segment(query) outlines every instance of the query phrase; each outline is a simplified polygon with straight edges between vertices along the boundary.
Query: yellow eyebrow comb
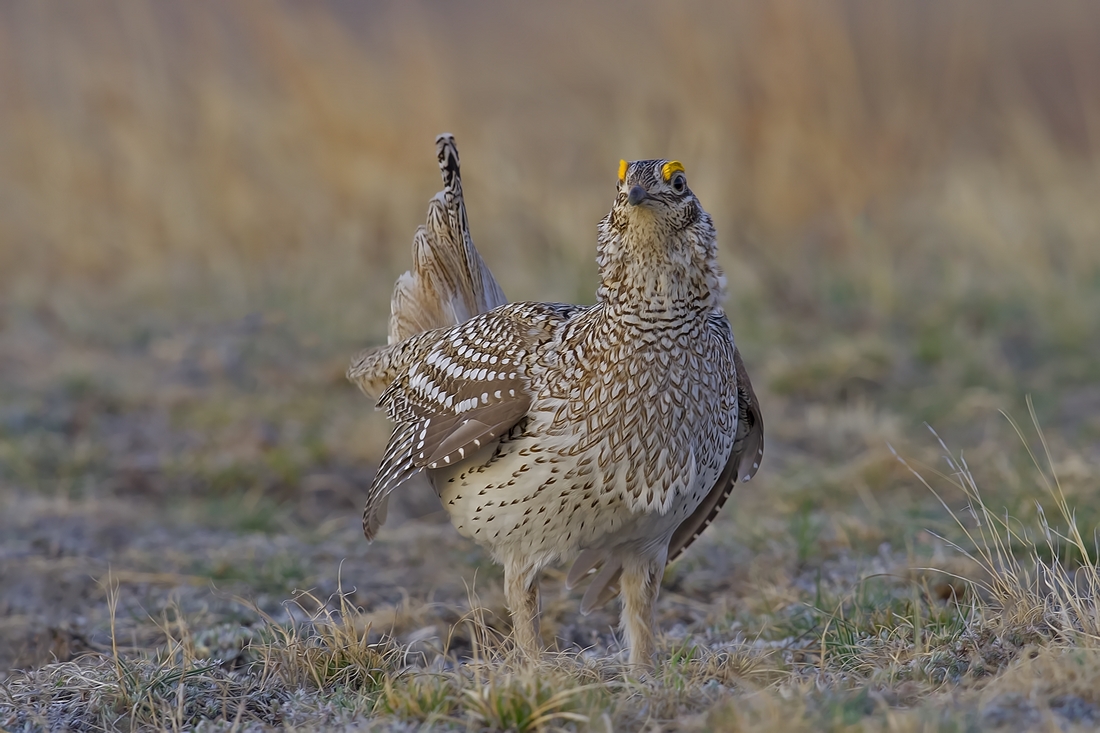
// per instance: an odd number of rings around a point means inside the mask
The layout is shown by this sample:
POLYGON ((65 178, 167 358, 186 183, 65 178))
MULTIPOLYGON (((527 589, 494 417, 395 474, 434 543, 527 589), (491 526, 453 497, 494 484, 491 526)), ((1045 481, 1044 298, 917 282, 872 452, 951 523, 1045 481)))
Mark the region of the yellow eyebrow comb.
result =
POLYGON ((680 162, 674 160, 666 163, 662 168, 662 175, 665 182, 670 181, 674 173, 678 172, 682 172, 686 174, 684 167, 680 162))

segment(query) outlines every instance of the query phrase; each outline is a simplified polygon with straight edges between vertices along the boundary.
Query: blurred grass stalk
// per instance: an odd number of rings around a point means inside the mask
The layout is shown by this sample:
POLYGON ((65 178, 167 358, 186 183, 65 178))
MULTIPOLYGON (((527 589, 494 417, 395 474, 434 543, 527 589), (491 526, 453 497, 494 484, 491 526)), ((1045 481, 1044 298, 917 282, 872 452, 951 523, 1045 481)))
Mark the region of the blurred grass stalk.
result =
POLYGON ((514 5, 486 0, 461 5, 333 2, 322 4, 17 3, 0 7, 0 280, 7 305, 48 306, 63 319, 81 319, 91 306, 208 307, 224 312, 268 306, 270 297, 341 338, 381 335, 391 278, 404 267, 413 230, 438 184, 430 147, 434 133, 456 132, 464 157, 475 237, 514 298, 592 299, 594 224, 609 205, 613 167, 620 157, 669 156, 684 160, 703 202, 716 215, 735 301, 749 320, 764 311, 811 322, 837 317, 867 328, 899 321, 908 327, 1001 307, 1051 324, 1070 343, 1100 324, 1100 75, 1100 6, 1087 3, 986 0, 964 3, 726 2, 514 5))

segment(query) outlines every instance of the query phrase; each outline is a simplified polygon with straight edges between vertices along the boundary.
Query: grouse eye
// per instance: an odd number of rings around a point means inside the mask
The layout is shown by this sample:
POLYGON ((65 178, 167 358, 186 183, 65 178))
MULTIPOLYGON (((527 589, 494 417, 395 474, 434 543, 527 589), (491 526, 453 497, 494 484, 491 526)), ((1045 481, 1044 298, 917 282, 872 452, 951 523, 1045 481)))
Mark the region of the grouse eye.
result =
POLYGON ((671 186, 674 192, 681 195, 686 189, 686 177, 681 173, 677 173, 672 177, 671 186))

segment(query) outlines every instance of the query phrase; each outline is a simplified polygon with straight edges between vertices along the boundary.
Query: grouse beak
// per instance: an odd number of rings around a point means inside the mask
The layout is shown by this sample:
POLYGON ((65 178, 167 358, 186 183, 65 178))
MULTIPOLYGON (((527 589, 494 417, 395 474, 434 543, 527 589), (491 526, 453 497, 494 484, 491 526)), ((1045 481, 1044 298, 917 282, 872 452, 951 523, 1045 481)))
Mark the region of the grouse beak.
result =
POLYGON ((628 201, 632 206, 636 206, 649 199, 650 197, 647 191, 641 185, 633 185, 628 192, 628 201))

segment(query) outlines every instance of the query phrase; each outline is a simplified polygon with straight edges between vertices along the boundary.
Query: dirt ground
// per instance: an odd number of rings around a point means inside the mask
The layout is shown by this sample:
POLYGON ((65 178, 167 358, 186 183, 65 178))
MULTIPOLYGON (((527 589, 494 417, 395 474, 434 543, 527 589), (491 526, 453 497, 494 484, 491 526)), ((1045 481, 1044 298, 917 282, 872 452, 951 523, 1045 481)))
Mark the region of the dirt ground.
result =
MULTIPOLYGON (((394 668, 394 674, 477 659, 477 639, 489 631, 508 634, 500 571, 476 546, 456 535, 426 484, 400 494, 379 540, 368 546, 360 531, 360 505, 386 434, 386 424, 342 377, 344 350, 311 346, 277 315, 253 315, 226 323, 175 325, 137 335, 74 332, 43 311, 8 318, 2 337, 4 483, 0 553, 0 663, 9 684, 21 684, 23 672, 119 655, 143 659, 186 635, 193 659, 214 659, 224 675, 255 675, 273 628, 307 626, 319 611, 351 604, 365 643, 397 643, 411 663, 394 668)), ((942 449, 921 426, 846 390, 867 388, 859 379, 825 398, 776 394, 765 379, 761 391, 769 426, 766 471, 736 495, 729 508, 692 551, 667 571, 659 609, 663 652, 714 663, 714 655, 735 655, 719 673, 738 682, 689 677, 691 695, 668 702, 669 681, 645 693, 656 708, 643 716, 621 699, 615 719, 625 726, 689 716, 705 727, 734 690, 766 689, 772 679, 813 677, 823 646, 852 647, 826 669, 845 680, 804 714, 814 726, 900 707, 926 722, 938 718, 928 696, 974 668, 963 639, 992 633, 969 603, 997 604, 997 597, 929 567, 979 582, 989 574, 940 537, 968 542, 948 512, 892 454, 891 445, 933 475, 944 467, 942 449), (925 625, 922 657, 922 673, 914 675, 915 656, 892 673, 866 672, 884 664, 882 649, 861 649, 857 638, 873 639, 915 610, 925 625), (871 698, 852 698, 852 675, 869 674, 871 698)), ((968 459, 994 486, 995 502, 1033 520, 1040 484, 1020 478, 1023 445, 1013 449, 1008 422, 989 408, 994 397, 982 390, 944 418, 955 439, 972 441, 968 459)), ((1095 452, 1069 437, 1100 429, 1090 405, 1097 392, 1084 386, 1048 403, 1047 436, 1061 459, 1062 483, 1087 527, 1094 520, 1095 452)), ((604 665, 617 659, 615 604, 583 618, 559 568, 544 579, 543 630, 550 647, 604 665)), ((318 725, 371 719, 366 701, 334 711, 324 689, 296 701, 289 685, 279 688, 277 712, 248 714, 253 723, 318 725)), ((972 725, 1015 722, 1014 704, 1039 721, 1064 702, 1057 694, 1023 703, 1012 692, 983 701, 968 697, 955 702, 950 719, 972 725)), ((49 718, 9 717, 16 730, 36 720, 78 728, 98 725, 87 706, 49 718)), ((1036 642, 1014 631, 989 638, 1003 667, 1036 642)), ((1071 699, 1057 720, 1074 724, 1100 719, 1100 708, 1086 695, 1071 699)), ((966 521, 967 496, 947 484, 945 502, 966 521)), ((275 694, 268 684, 243 697, 275 694)), ((755 722, 769 727, 766 709, 755 722)))

